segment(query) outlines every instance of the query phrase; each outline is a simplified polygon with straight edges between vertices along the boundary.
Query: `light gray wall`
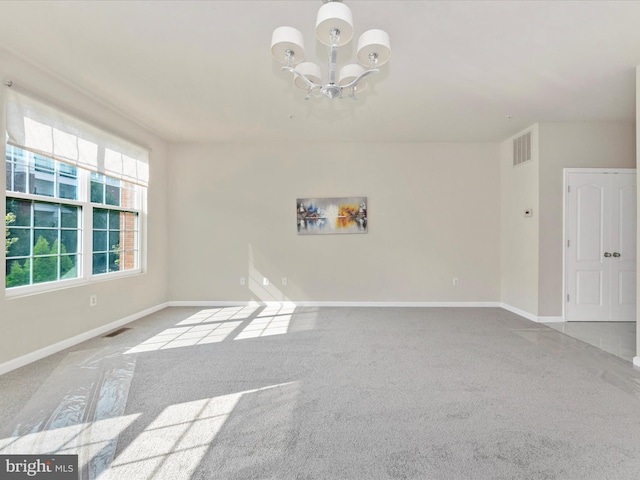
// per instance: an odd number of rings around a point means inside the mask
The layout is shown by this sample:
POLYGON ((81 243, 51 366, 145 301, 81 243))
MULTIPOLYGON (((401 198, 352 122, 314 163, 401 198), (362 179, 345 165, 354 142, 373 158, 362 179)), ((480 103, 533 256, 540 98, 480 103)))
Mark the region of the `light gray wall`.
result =
MULTIPOLYGON (((0 78, 13 80, 15 84, 39 93, 67 108, 73 113, 104 128, 152 148, 150 159, 150 185, 148 191, 148 270, 144 274, 117 280, 101 281, 86 285, 18 298, 5 298, 3 287, 0 297, 0 365, 7 361, 166 302, 168 282, 167 203, 167 145, 156 137, 96 101, 81 94, 73 88, 15 58, 4 51, 0 51, 0 78), (98 306, 89 308, 89 296, 93 294, 98 294, 98 306)), ((0 190, 4 206, 5 178, 4 174, 0 178, 0 190)), ((4 110, 5 85, 0 85, 0 104, 4 110)), ((5 114, 0 112, 0 131, 5 131, 5 114)), ((0 170, 5 171, 5 155, 1 151, 0 170)), ((1 259, 4 266, 4 248, 1 259)), ((4 275, 0 282, 4 287, 4 275)))
POLYGON ((563 168, 634 168, 636 164, 635 125, 631 123, 583 123, 539 123, 540 170, 540 216, 538 308, 538 316, 562 316, 563 226, 563 168))
POLYGON ((538 142, 538 126, 534 125, 529 129, 519 133, 500 144, 501 189, 501 298, 503 303, 531 314, 538 315, 538 277, 539 233, 539 165, 538 142), (528 130, 532 131, 532 159, 513 167, 513 138, 520 136, 528 130), (524 216, 525 209, 533 209, 533 216, 529 217, 524 216))
POLYGON ((172 145, 169 182, 170 186, 170 299, 178 301, 237 300, 356 301, 420 302, 425 301, 498 301, 500 296, 500 181, 498 144, 306 144, 271 144, 249 145, 224 144, 210 145, 172 145), (307 197, 368 196, 369 233, 362 235, 297 236, 295 221, 295 198, 307 197), (260 284, 262 275, 268 277, 272 284, 264 289, 260 284), (238 283, 241 276, 250 277, 247 287, 238 283), (461 281, 458 287, 451 286, 454 275, 461 281), (281 277, 288 276, 288 286, 282 286, 281 277))

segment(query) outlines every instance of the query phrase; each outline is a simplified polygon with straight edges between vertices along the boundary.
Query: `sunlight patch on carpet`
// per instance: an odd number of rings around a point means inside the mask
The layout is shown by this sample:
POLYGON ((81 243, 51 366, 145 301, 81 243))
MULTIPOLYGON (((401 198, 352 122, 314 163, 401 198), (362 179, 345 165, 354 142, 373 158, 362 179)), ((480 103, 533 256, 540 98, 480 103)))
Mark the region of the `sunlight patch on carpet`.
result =
POLYGON ((217 435, 243 396, 290 385, 296 382, 288 382, 211 398, 171 405, 165 408, 148 426, 114 461, 109 470, 99 477, 100 480, 110 480, 133 479, 139 480, 156 479, 186 480, 190 479, 217 435))

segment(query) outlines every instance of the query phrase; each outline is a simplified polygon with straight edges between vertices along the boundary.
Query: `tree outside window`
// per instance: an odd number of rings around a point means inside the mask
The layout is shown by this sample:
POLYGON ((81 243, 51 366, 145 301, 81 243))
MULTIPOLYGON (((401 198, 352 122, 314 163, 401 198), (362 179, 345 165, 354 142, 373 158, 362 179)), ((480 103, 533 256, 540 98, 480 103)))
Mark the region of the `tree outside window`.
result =
POLYGON ((15 222, 16 217, 12 212, 8 212, 5 217, 6 231, 5 235, 6 243, 5 254, 8 254, 10 246, 18 240, 17 238, 9 238, 10 236, 9 225, 15 222))

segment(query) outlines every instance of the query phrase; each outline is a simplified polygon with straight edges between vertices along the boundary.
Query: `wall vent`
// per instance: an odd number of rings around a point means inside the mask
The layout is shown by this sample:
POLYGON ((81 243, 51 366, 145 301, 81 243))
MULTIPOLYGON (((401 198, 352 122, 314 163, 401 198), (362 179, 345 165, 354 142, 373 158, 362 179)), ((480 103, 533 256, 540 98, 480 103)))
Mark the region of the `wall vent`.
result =
POLYGON ((530 131, 513 140, 513 166, 516 166, 528 161, 531 160, 531 131, 530 131))

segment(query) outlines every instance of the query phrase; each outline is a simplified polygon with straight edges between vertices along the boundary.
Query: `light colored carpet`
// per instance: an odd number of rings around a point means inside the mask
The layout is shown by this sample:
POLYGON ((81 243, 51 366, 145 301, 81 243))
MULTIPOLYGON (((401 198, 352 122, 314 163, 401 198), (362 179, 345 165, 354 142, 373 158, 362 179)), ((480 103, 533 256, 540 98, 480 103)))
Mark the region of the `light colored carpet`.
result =
POLYGON ((259 308, 169 308, 132 324, 133 329, 111 339, 99 338, 0 377, 0 452, 80 453, 83 478, 120 479, 496 479, 640 479, 640 373, 631 364, 578 340, 500 309, 488 308, 259 308))

